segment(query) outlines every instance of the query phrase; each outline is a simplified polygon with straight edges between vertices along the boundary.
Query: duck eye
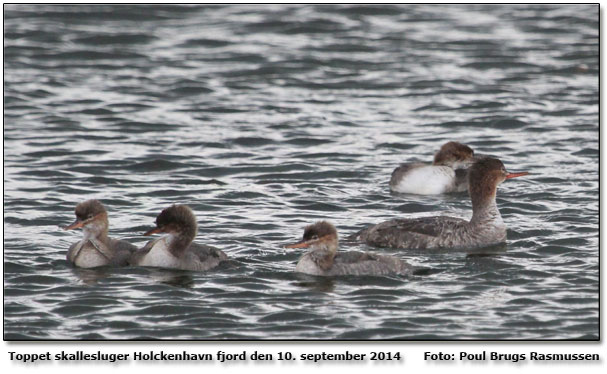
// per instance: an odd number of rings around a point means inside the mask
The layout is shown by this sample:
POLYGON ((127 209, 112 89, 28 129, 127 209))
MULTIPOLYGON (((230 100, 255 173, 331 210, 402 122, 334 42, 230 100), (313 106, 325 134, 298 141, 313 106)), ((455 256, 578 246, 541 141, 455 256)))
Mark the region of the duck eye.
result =
POLYGON ((92 213, 91 215, 90 213, 87 217, 87 219, 89 219, 93 217, 92 213))
POLYGON ((316 240, 319 238, 318 235, 313 235, 311 239, 316 240))

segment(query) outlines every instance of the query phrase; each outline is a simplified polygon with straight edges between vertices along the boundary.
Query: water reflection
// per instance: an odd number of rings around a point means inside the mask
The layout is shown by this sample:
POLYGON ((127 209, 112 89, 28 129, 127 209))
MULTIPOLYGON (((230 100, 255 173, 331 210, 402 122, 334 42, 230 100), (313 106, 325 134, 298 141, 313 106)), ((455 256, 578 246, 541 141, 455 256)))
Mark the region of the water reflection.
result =
POLYGON ((160 269, 148 268, 148 274, 155 282, 172 286, 182 288, 192 288, 195 283, 193 278, 190 272, 178 270, 164 269, 160 269))
POLYGON ((508 247, 507 243, 505 242, 489 246, 476 248, 467 249, 465 250, 466 254, 466 258, 477 257, 484 257, 493 256, 497 255, 502 254, 507 251, 508 247))
POLYGON ((326 277, 314 276, 301 273, 295 273, 295 277, 301 281, 292 283, 296 286, 316 291, 329 293, 335 291, 335 287, 336 281, 334 277, 326 277))
POLYGON ((82 6, 10 5, 5 8, 5 269, 5 331, 12 336, 75 338, 85 332, 96 338, 324 338, 366 338, 405 337, 518 339, 528 337, 547 339, 598 336, 598 143, 599 55, 597 6, 581 5, 377 6, 321 5, 256 7, 243 5, 217 7, 87 6, 85 19, 82 6), (348 235, 370 224, 410 215, 470 216, 470 200, 466 193, 438 196, 391 194, 388 185, 391 173, 398 164, 415 160, 430 162, 438 147, 451 140, 467 143, 478 153, 497 155, 512 170, 534 170, 534 179, 500 185, 497 203, 510 232, 507 245, 472 250, 410 251, 372 248, 346 239, 348 235), (142 246, 139 228, 148 227, 158 212, 171 203, 189 204, 197 213, 200 241, 223 249, 236 264, 206 274, 143 268, 67 269, 64 255, 71 241, 53 227, 71 212, 75 201, 88 198, 104 200, 112 214, 112 232, 142 246), (302 226, 326 218, 340 228, 342 248, 396 256, 420 268, 413 277, 313 277, 292 272, 301 253, 276 251, 278 245, 300 237, 302 226), (292 323, 298 314, 277 314, 260 326, 260 315, 279 312, 286 305, 296 305, 302 315, 319 316, 316 329, 292 323), (474 295, 510 295, 517 290, 516 314, 494 302, 480 309, 474 295), (55 320, 48 309, 82 305, 80 317, 55 320), (33 315, 42 325, 57 324, 35 332, 23 315, 33 315), (152 323, 147 323, 143 311, 158 313, 152 323), (350 321, 372 333, 352 331, 350 321), (121 321, 103 327, 93 321, 121 321), (165 305, 171 305, 172 319, 167 319, 165 305), (147 27, 132 28, 134 18, 147 27), (201 329, 211 314, 216 319, 201 329), (40 294, 51 298, 39 303, 40 294))
POLYGON ((107 278, 110 274, 112 269, 109 267, 88 268, 84 268, 72 267, 71 270, 74 275, 79 278, 81 282, 87 285, 92 285, 97 284, 101 280, 107 278))

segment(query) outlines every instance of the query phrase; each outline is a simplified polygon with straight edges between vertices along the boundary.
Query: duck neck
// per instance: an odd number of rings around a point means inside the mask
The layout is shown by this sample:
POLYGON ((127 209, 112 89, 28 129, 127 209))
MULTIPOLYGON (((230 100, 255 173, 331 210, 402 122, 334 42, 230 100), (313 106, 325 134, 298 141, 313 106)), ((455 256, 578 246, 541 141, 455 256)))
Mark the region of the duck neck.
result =
POLYGON ((464 191, 468 189, 468 170, 466 169, 456 169, 454 170, 455 174, 455 178, 453 182, 453 187, 457 190, 464 190, 464 191))
POLYGON ((333 265, 335 257, 337 253, 337 249, 338 245, 336 241, 331 240, 326 242, 320 243, 315 247, 311 253, 311 257, 316 264, 320 269, 324 271, 328 271, 333 265))
POLYGON ((109 223, 106 216, 101 218, 102 219, 98 219, 88 224, 83 227, 83 232, 84 240, 87 241, 93 239, 95 239, 105 244, 109 243, 108 231, 109 223))
POLYGON ((170 233, 168 241, 168 250, 176 257, 181 257, 186 251, 194 239, 197 231, 195 227, 187 227, 182 229, 182 231, 175 233, 170 233))
POLYGON ((479 195, 474 196, 471 192, 473 214, 470 223, 475 224, 484 224, 496 222, 496 223, 503 222, 499 211, 496 202, 496 192, 494 188, 491 194, 478 196, 479 195))
POLYGON ((315 251, 320 251, 325 252, 333 257, 336 255, 338 246, 337 241, 336 241, 330 240, 332 241, 327 241, 320 244, 316 246, 315 251))

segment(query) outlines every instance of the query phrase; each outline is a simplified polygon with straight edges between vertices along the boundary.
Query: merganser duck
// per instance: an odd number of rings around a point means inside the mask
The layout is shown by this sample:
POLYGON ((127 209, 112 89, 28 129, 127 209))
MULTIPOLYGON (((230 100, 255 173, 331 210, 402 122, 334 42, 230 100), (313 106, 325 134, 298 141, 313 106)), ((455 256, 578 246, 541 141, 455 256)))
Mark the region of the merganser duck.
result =
POLYGON ((102 203, 97 200, 88 200, 78 204, 75 209, 76 220, 71 224, 63 229, 70 230, 79 228, 83 228, 83 239, 80 241, 70 246, 67 255, 67 261, 75 266, 83 268, 91 268, 108 265, 115 266, 125 266, 129 257, 137 248, 133 245, 125 241, 113 239, 108 237, 108 227, 109 225, 107 212, 102 203))
POLYGON ((496 196, 497 186, 507 179, 523 176, 528 172, 514 173, 507 172, 502 162, 498 159, 487 157, 476 161, 469 170, 469 193, 471 198, 473 214, 470 221, 457 218, 443 216, 408 219, 393 219, 364 229, 353 235, 353 239, 358 239, 372 246, 408 249, 480 247, 500 243, 506 241, 506 228, 496 204, 496 196))
POLYGON ((227 255, 219 249, 210 246, 192 243, 197 233, 197 224, 195 215, 187 205, 172 205, 161 212, 156 219, 156 227, 147 231, 144 236, 162 232, 169 234, 158 239, 150 241, 142 248, 138 250, 131 256, 129 263, 133 265, 165 268, 198 271, 205 271, 215 267, 228 259, 227 255))
POLYGON ((361 252, 337 252, 338 246, 337 229, 330 223, 323 220, 305 228, 303 238, 300 242, 286 246, 286 248, 308 248, 312 250, 301 257, 294 271, 312 275, 321 276, 354 275, 388 275, 393 274, 406 275, 412 273, 413 267, 400 259, 390 256, 385 256, 361 252))
POLYGON ((433 164, 429 165, 421 163, 406 163, 402 164, 393 171, 389 185, 392 192, 418 194, 439 194, 453 192, 460 192, 468 190, 467 169, 475 160, 474 151, 468 146, 457 142, 451 141, 442 146, 439 151, 435 154, 433 164))

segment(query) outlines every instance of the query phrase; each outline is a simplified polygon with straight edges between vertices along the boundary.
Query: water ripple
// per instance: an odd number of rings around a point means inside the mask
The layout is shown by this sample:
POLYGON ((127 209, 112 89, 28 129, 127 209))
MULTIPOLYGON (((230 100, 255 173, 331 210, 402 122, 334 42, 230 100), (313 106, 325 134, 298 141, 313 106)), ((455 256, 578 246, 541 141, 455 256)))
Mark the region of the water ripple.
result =
POLYGON ((464 5, 279 5, 149 6, 9 4, 5 6, 4 236, 5 258, 5 339, 598 339, 598 162, 598 20, 596 6, 556 4, 464 5), (292 272, 301 252, 282 248, 301 237, 303 226, 320 219, 333 220, 343 238, 370 223, 403 216, 445 215, 471 217, 468 195, 422 196, 389 193, 388 183, 391 170, 404 161, 430 162, 439 146, 449 140, 466 142, 478 153, 497 155, 511 171, 531 171, 530 176, 502 183, 497 201, 508 228, 508 244, 483 251, 383 251, 343 240, 343 249, 385 252, 410 262, 420 270, 410 277, 346 277, 321 279, 292 272), (109 269, 72 269, 65 262, 65 251, 81 234, 59 229, 73 220, 74 205, 88 198, 102 199, 109 211, 111 234, 141 247, 158 211, 173 203, 187 203, 195 210, 199 223, 198 241, 223 248, 233 261, 208 274, 135 268, 109 269))

